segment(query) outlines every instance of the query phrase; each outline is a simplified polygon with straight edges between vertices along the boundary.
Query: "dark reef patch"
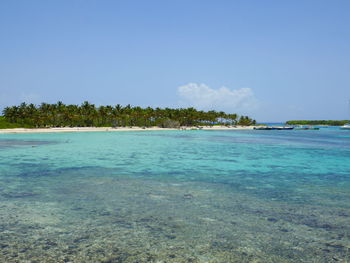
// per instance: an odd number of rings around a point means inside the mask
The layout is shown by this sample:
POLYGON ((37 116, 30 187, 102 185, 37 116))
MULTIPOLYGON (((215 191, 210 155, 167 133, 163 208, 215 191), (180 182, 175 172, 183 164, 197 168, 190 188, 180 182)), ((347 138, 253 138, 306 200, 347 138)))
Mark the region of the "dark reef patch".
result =
POLYGON ((24 146, 36 146, 53 144, 57 144, 59 142, 55 141, 51 141, 37 140, 24 140, 6 139, 0 139, 0 149, 2 148, 6 148, 24 146))

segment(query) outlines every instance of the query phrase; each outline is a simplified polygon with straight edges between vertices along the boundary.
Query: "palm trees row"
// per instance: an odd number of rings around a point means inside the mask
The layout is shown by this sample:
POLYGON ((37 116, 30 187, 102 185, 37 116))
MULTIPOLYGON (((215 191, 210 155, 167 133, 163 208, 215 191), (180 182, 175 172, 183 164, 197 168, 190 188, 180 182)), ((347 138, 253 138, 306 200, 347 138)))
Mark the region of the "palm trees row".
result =
POLYGON ((33 127, 65 127, 69 126, 74 127, 96 127, 109 126, 113 127, 122 126, 138 126, 142 127, 157 126, 164 127, 171 123, 175 126, 212 125, 216 124, 243 125, 251 125, 255 124, 255 120, 253 120, 247 116, 239 116, 236 114, 228 114, 224 112, 210 111, 200 111, 193 108, 179 108, 175 109, 167 108, 153 108, 149 107, 145 108, 137 107, 133 107, 130 105, 123 106, 119 104, 112 106, 96 106, 86 101, 80 105, 66 105, 60 101, 54 104, 42 103, 38 105, 22 103, 18 106, 7 107, 3 110, 3 114, 7 121, 33 127))

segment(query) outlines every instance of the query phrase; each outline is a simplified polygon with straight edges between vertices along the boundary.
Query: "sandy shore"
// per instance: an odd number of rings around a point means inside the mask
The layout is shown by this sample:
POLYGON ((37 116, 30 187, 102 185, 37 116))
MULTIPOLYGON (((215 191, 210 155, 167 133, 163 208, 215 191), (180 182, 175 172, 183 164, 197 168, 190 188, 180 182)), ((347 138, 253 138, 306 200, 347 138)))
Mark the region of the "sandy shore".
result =
POLYGON ((187 130, 245 130, 249 130, 254 128, 254 126, 216 126, 212 127, 208 126, 202 126, 200 127, 192 127, 170 128, 148 127, 147 128, 137 127, 119 127, 115 128, 109 127, 73 127, 51 128, 35 128, 31 129, 27 128, 2 129, 0 129, 0 134, 17 133, 51 133, 74 132, 109 132, 132 131, 152 131, 187 130))

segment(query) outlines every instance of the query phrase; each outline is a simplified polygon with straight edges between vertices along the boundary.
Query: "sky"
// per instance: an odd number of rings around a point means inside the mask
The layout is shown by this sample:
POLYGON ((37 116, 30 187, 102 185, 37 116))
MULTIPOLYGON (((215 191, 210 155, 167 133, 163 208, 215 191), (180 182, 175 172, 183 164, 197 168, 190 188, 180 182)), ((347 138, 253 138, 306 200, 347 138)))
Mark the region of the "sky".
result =
POLYGON ((71 0, 42 1, 36 0, 1 0, 0 5, 0 110, 5 107, 25 102, 37 104, 44 102, 52 103, 62 101, 67 104, 79 104, 86 100, 97 105, 112 104, 160 107, 194 107, 205 110, 213 109, 250 116, 262 122, 275 122, 296 119, 350 119, 350 0, 296 0, 292 1, 266 0, 216 0, 149 0, 145 1, 71 0))

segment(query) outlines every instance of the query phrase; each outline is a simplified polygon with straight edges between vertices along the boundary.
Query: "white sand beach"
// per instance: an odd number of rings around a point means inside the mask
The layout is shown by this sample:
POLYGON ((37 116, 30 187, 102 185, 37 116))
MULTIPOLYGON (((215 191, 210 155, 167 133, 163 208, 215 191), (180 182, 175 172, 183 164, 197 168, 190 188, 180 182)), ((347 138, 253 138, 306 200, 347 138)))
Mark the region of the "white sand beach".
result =
POLYGON ((53 133, 76 132, 110 132, 133 131, 158 131, 181 130, 249 130, 254 129, 255 126, 212 126, 214 127, 208 126, 200 126, 196 127, 189 127, 171 128, 149 127, 118 127, 114 128, 110 127, 70 127, 48 128, 22 128, 4 129, 0 129, 0 134, 17 133, 53 133))

